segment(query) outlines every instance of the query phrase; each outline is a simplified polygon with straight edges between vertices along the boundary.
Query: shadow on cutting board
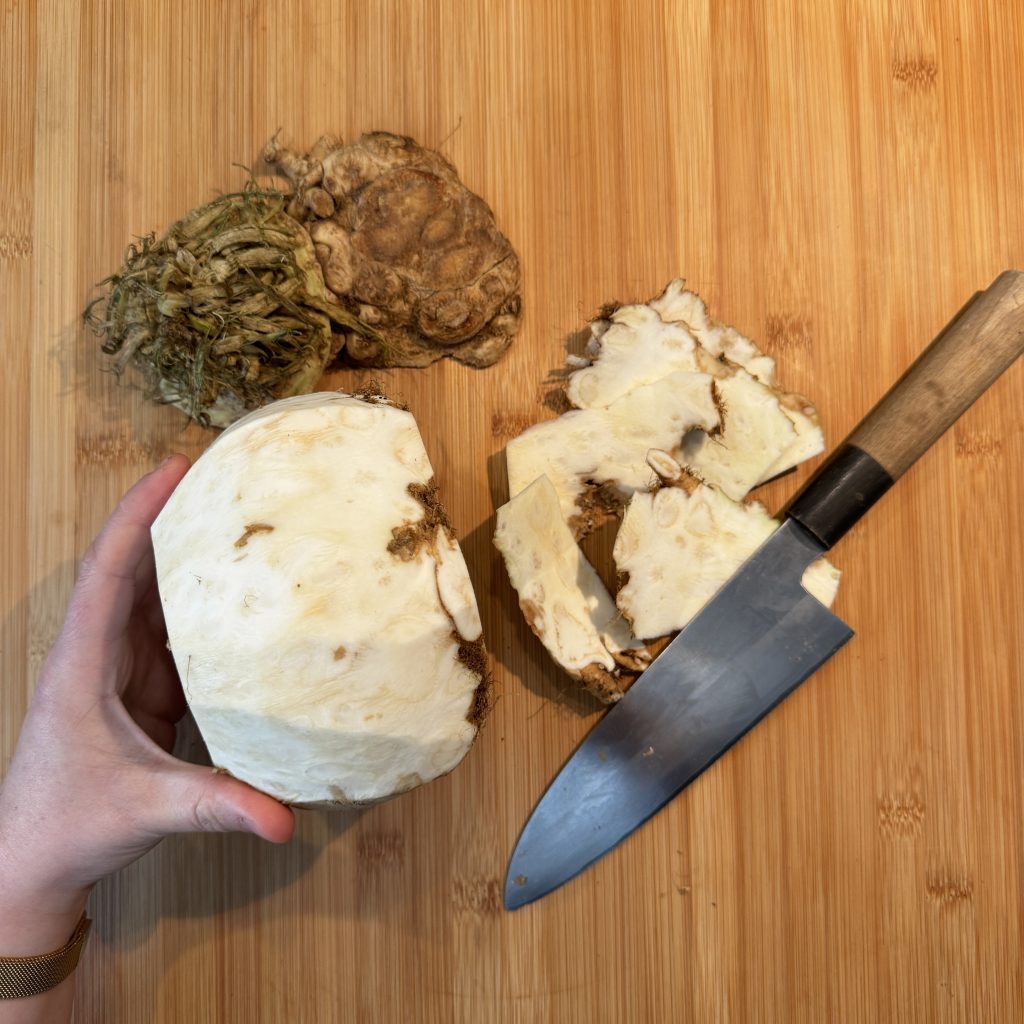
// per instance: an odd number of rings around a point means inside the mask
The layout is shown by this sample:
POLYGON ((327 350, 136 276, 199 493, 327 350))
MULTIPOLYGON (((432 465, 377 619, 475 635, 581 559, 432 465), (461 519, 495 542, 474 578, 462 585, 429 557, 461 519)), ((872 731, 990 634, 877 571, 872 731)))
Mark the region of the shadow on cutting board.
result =
MULTIPOLYGON (((0 625, 0 651, 11 654, 11 666, 17 666, 18 672, 0 679, 0 700, 6 725, 13 726, 15 736, 20 732, 21 720, 26 709, 20 702, 23 694, 32 694, 37 678, 20 679, 20 671, 26 668, 37 675, 63 624, 67 604, 77 573, 77 559, 66 559, 39 581, 31 586, 10 609, 0 625), (11 722, 11 716, 16 714, 16 721, 11 722), (15 705, 15 695, 19 703, 15 705)), ((6 752, 13 757, 13 741, 6 752)))
MULTIPOLYGON (((93 900, 96 930, 103 942, 124 952, 145 943, 160 921, 167 918, 208 918, 247 909, 246 920, 267 923, 282 913, 330 912, 333 917, 364 917, 371 905, 375 913, 389 913, 391 902, 402 899, 400 885, 380 885, 368 900, 376 869, 383 866, 388 877, 405 862, 403 839, 384 827, 396 801, 360 808, 296 808, 296 832, 289 844, 275 845, 241 833, 184 835, 168 838, 151 854, 100 886, 93 900), (342 884, 330 888, 326 902, 323 889, 315 905, 305 906, 314 890, 298 884, 323 858, 329 867, 363 878, 361 888, 342 884), (367 815, 377 822, 358 834, 358 841, 342 838, 367 815), (296 886, 284 902, 273 897, 296 886)), ((375 746, 360 736, 366 758, 393 762, 397 745, 413 761, 437 764, 451 756, 451 746, 424 735, 390 736, 375 746)), ((206 748, 190 714, 181 722, 174 755, 191 763, 210 764, 206 748)), ((297 743, 309 741, 309 732, 293 735, 285 723, 271 736, 262 721, 262 733, 286 759, 297 743)), ((248 713, 229 712, 232 728, 239 735, 255 735, 247 730, 248 713)), ((345 734, 332 732, 320 742, 345 746, 345 734)), ((437 783, 414 790, 439 795, 441 790, 437 783)), ((414 812, 411 805, 404 806, 405 816, 414 812)))
MULTIPOLYGON (((156 849, 114 877, 102 881, 92 899, 96 932, 103 942, 126 951, 145 943, 162 918, 208 918, 264 901, 298 882, 341 835, 358 822, 365 809, 356 808, 339 810, 297 809, 295 835, 288 844, 274 845, 246 833, 185 834, 165 838, 156 849)), ((183 760, 199 764, 211 764, 205 746, 190 713, 179 724, 174 754, 183 760)))

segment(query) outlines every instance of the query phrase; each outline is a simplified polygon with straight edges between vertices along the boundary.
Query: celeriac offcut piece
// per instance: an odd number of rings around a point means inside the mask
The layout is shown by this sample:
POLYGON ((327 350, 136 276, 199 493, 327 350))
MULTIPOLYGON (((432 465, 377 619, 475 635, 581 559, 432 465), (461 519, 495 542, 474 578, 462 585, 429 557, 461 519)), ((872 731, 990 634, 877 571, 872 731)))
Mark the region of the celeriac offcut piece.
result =
POLYGON ((595 321, 591 326, 591 337, 586 350, 591 362, 569 375, 565 393, 575 408, 604 408, 633 389, 654 383, 673 372, 710 372, 693 336, 682 324, 664 323, 650 306, 631 305, 618 308, 608 320, 595 321))
MULTIPOLYGON (((759 503, 742 504, 682 473, 665 453, 655 453, 651 465, 675 483, 652 492, 636 492, 629 503, 615 541, 614 557, 617 570, 627 578, 615 601, 639 638, 661 637, 681 630, 738 568, 780 526, 759 503)), ((834 601, 841 573, 823 558, 810 565, 803 576, 803 586, 827 607, 834 601)))
POLYGON ((796 445, 798 438, 792 420, 783 409, 778 396, 743 370, 738 368, 732 375, 715 381, 716 396, 720 404, 721 430, 713 434, 702 431, 691 432, 679 448, 678 461, 704 481, 717 487, 734 500, 740 500, 765 477, 771 467, 785 459, 786 453, 796 445))
POLYGON ((547 475, 558 497, 562 518, 569 522, 580 510, 580 498, 591 485, 610 485, 624 498, 653 481, 645 454, 652 448, 674 449, 692 429, 713 430, 719 422, 709 374, 677 372, 628 392, 605 408, 573 410, 553 420, 535 425, 508 443, 506 453, 510 495, 514 497, 541 476, 547 475))
POLYGON ((783 412, 790 420, 794 428, 795 436, 792 442, 764 472, 758 483, 763 483, 781 474, 807 460, 825 451, 825 439, 815 407, 803 396, 793 393, 781 393, 779 397, 780 406, 783 412))
POLYGON ((683 323, 708 353, 715 357, 723 357, 733 364, 741 367, 766 386, 773 386, 775 377, 775 361, 760 351, 758 347, 734 328, 711 320, 704 302, 697 294, 686 289, 684 280, 675 279, 667 286, 662 295, 652 300, 649 305, 665 323, 683 323))
POLYGON ((327 289, 309 232, 285 211, 286 195, 251 183, 238 193, 223 195, 183 216, 161 237, 149 236, 129 246, 123 266, 102 284, 106 291, 84 313, 85 323, 102 338, 103 352, 115 356, 112 368, 118 375, 131 364, 142 372, 150 397, 176 406, 204 426, 225 427, 249 411, 274 400, 311 392, 343 340, 331 325, 369 336, 375 332, 337 302, 327 289))
MULTIPOLYGON (((804 396, 781 391, 775 386, 776 362, 734 328, 712 320, 702 299, 695 293, 686 289, 682 279, 675 279, 649 306, 662 320, 687 329, 697 340, 704 353, 722 360, 726 366, 740 367, 777 400, 781 414, 789 419, 794 432, 789 436, 771 402, 755 389, 744 388, 761 407, 768 440, 760 442, 762 458, 766 456, 772 444, 790 436, 789 444, 764 465, 759 476, 751 478, 748 464, 747 473, 723 474, 720 468, 709 478, 697 462, 691 466, 699 475, 723 487, 737 500, 753 487, 783 473, 804 461, 824 451, 824 438, 815 408, 804 396)), ((745 445, 745 439, 737 438, 736 443, 726 445, 734 449, 745 445)), ((720 461, 711 453, 711 461, 720 461)))
POLYGON ((631 633, 601 579, 581 551, 560 512, 559 497, 550 480, 543 475, 497 510, 497 526, 493 541, 501 553, 527 622, 556 662, 603 702, 617 702, 631 678, 647 663, 646 652, 631 633))
POLYGON ((393 796, 454 769, 472 744, 487 703, 481 623, 466 566, 437 494, 431 467, 413 415, 381 400, 330 393, 279 401, 242 419, 218 438, 187 474, 152 527, 158 579, 171 648, 189 704, 215 765, 281 800, 299 804, 363 804, 393 796))
POLYGON ((585 357, 573 357, 565 391, 573 408, 558 419, 531 428, 506 446, 510 494, 515 495, 543 473, 550 477, 559 495, 562 514, 580 534, 588 529, 592 489, 610 486, 621 501, 651 482, 644 463, 649 449, 666 449, 694 474, 739 501, 753 488, 823 450, 824 440, 814 408, 804 398, 774 389, 774 363, 734 329, 712 323, 701 299, 675 280, 650 304, 621 306, 593 323, 585 357))
MULTIPOLYGON (((556 547, 571 556, 558 593, 572 592, 574 609, 588 608, 585 595, 572 583, 580 555, 573 542, 610 518, 623 518, 615 545, 616 567, 629 578, 618 593, 618 607, 634 626, 635 636, 660 643, 681 627, 777 525, 760 505, 740 505, 750 490, 824 450, 824 439, 815 409, 806 399, 776 387, 774 361, 737 330, 711 320, 703 301, 676 279, 650 303, 611 307, 592 323, 585 354, 569 356, 565 396, 572 407, 557 418, 529 428, 505 446, 511 509, 530 492, 534 538, 546 529, 553 539, 506 563, 528 618, 558 663, 579 677, 579 662, 561 650, 556 614, 539 615, 534 599, 522 600, 526 579, 547 595, 550 551, 556 547), (537 496, 538 481, 544 477, 543 502, 537 496)), ((839 574, 823 560, 807 570, 807 588, 826 604, 833 598, 839 574)), ((600 628, 590 623, 585 634, 596 651, 600 628)), ((606 604, 597 602, 603 622, 607 620, 606 604)), ((596 577, 588 563, 582 577, 596 577)), ((603 672, 609 660, 594 659, 603 672)))

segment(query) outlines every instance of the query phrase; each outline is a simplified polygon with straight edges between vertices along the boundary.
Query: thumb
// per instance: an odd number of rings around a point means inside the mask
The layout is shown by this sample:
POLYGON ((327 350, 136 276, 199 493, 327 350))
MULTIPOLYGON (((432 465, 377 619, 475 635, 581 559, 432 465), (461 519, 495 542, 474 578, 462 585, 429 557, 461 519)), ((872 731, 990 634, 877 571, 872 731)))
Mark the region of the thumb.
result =
POLYGON ((274 843, 286 843, 293 834, 295 822, 292 810, 277 800, 218 770, 191 765, 183 765, 170 772, 168 790, 156 811, 157 827, 163 834, 183 832, 248 832, 274 843))

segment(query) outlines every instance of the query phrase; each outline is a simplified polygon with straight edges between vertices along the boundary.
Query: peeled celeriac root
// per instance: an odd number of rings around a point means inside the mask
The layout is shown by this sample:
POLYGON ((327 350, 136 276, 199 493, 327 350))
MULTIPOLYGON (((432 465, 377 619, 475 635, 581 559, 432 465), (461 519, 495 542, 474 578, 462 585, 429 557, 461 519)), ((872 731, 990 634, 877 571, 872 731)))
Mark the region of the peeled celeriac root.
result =
POLYGON ((328 393, 280 401, 251 414, 224 432, 195 464, 169 500, 152 529, 159 584, 170 644, 188 701, 215 765, 281 800, 302 804, 361 804, 385 799, 448 772, 465 757, 486 709, 485 656, 477 606, 463 557, 437 496, 431 467, 413 416, 379 398, 328 393))
POLYGON ((571 676, 582 681, 587 689, 604 702, 617 701, 634 673, 644 667, 648 658, 621 617, 610 594, 579 548, 560 512, 558 494, 548 478, 543 475, 498 510, 494 543, 501 553, 526 620, 552 656, 571 676))
MULTIPOLYGON (((664 452, 652 453, 651 465, 667 484, 653 492, 634 493, 615 539, 614 557, 617 570, 628 578, 616 596, 616 603, 638 637, 649 639, 680 631, 740 566, 780 525, 758 502, 740 503, 689 476, 664 452)), ((823 558, 810 565, 802 577, 805 588, 824 605, 833 604, 841 573, 823 558)))

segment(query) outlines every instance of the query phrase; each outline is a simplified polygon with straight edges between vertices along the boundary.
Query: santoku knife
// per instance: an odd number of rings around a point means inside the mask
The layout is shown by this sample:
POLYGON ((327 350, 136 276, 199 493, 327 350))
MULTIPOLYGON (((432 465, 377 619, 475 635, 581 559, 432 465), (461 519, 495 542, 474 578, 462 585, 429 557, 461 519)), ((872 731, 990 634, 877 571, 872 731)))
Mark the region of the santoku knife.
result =
POLYGON ((699 775, 850 638, 853 630, 802 589, 801 578, 808 565, 831 547, 1024 350, 1024 273, 1006 270, 986 291, 976 294, 820 468, 786 508, 784 523, 747 561, 648 668, 583 741, 541 799, 520 836, 509 867, 505 889, 505 906, 513 910, 552 891, 594 862, 642 824, 699 775))

